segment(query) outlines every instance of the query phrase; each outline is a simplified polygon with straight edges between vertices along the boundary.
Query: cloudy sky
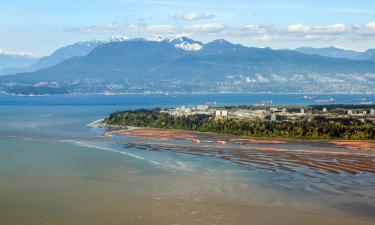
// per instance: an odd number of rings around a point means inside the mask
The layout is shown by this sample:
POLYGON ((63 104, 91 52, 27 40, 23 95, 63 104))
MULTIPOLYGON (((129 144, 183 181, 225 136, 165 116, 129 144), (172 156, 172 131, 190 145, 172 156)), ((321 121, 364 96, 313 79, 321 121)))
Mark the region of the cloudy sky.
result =
POLYGON ((95 39, 105 40, 112 36, 141 37, 145 38, 187 36, 205 42, 216 39, 224 38, 232 42, 243 44, 247 46, 279 48, 293 48, 303 46, 312 46, 316 47, 335 46, 351 49, 362 50, 375 47, 375 0, 232 0, 228 1, 220 0, 84 0, 13 0, 0 2, 0 49, 14 52, 25 51, 40 55, 50 54, 56 48, 79 41, 95 39))

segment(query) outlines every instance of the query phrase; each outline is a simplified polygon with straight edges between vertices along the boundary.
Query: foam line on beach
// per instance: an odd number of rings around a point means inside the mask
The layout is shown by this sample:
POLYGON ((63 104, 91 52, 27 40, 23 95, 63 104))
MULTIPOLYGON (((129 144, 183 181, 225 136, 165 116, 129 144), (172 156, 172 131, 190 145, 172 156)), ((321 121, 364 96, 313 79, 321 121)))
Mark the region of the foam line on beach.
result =
POLYGON ((88 124, 86 125, 92 127, 97 127, 98 125, 99 124, 104 121, 103 117, 102 119, 99 119, 88 124))
POLYGON ((96 145, 92 143, 82 141, 72 140, 63 140, 61 141, 66 142, 78 145, 83 147, 94 148, 112 152, 117 153, 128 156, 138 159, 146 161, 156 165, 161 165, 161 163, 151 160, 145 158, 134 154, 123 151, 115 150, 115 149, 102 146, 96 145))

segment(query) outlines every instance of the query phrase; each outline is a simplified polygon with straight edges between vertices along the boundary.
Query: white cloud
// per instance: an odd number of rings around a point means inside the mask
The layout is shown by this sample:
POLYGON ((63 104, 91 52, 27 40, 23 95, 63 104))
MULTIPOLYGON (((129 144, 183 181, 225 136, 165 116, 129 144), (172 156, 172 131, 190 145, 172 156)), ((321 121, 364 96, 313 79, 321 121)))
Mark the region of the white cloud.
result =
POLYGON ((243 30, 251 33, 258 34, 264 34, 268 32, 269 30, 273 28, 273 26, 271 25, 247 25, 243 30))
POLYGON ((338 42, 369 41, 375 39, 375 20, 362 24, 349 25, 341 23, 322 25, 311 26, 301 23, 297 23, 281 27, 276 27, 270 24, 262 25, 250 25, 239 27, 231 27, 221 23, 206 23, 184 24, 122 24, 112 23, 101 26, 90 26, 74 28, 67 28, 66 31, 72 32, 119 35, 125 35, 131 38, 136 37, 152 38, 158 36, 165 38, 180 36, 182 35, 202 39, 230 39, 237 38, 242 40, 271 41, 307 41, 311 42, 316 41, 324 41, 328 43, 334 44, 338 42))
POLYGON ((218 33, 226 29, 226 25, 219 23, 205 23, 201 24, 183 25, 161 24, 155 24, 151 25, 147 24, 129 24, 121 25, 115 24, 100 26, 89 26, 77 28, 66 28, 65 30, 69 32, 87 33, 106 34, 123 34, 129 36, 135 36, 148 37, 157 35, 162 36, 168 35, 169 36, 175 36, 179 34, 196 33, 218 33))
POLYGON ((373 22, 369 22, 365 24, 365 27, 370 30, 375 30, 375 21, 371 21, 373 22))
POLYGON ((36 57, 38 56, 34 54, 29 52, 22 52, 24 51, 20 52, 8 51, 0 49, 0 55, 18 56, 23 57, 29 57, 31 58, 36 57))
POLYGON ((176 31, 176 27, 175 25, 167 24, 158 24, 154 25, 142 24, 127 24, 123 25, 115 24, 108 24, 110 25, 98 26, 89 26, 77 28, 67 28, 66 31, 72 32, 87 33, 106 34, 110 33, 115 34, 140 34, 140 35, 144 33, 172 33, 176 31))
POLYGON ((309 31, 310 29, 309 27, 303 24, 293 24, 295 25, 290 25, 286 27, 286 31, 288 32, 295 33, 305 33, 309 31))
POLYGON ((110 37, 109 40, 112 41, 120 42, 129 40, 130 39, 126 36, 120 35, 114 35, 110 37))
POLYGON ((347 27, 343 24, 332 24, 334 25, 318 26, 317 26, 312 29, 312 33, 328 33, 332 34, 337 33, 342 33, 346 31, 347 29, 347 27))
POLYGON ((367 39, 371 36, 375 36, 375 22, 370 22, 365 24, 359 25, 347 25, 340 23, 334 24, 313 26, 309 26, 304 24, 294 24, 279 28, 271 27, 260 29, 256 26, 252 25, 249 25, 245 27, 248 31, 247 35, 258 38, 258 40, 264 39, 259 35, 257 36, 253 34, 260 33, 267 36, 267 40, 297 41, 315 41, 322 40, 320 41, 349 40, 360 40, 367 39))
POLYGON ((204 19, 210 19, 216 17, 213 15, 208 15, 203 13, 191 12, 186 12, 188 13, 178 14, 172 17, 175 19, 183 20, 188 21, 192 21, 204 19))
POLYGON ((195 24, 191 26, 185 27, 191 31, 199 32, 212 33, 217 33, 223 31, 225 29, 225 25, 224 25, 220 23, 210 23, 206 24, 195 24))
POLYGON ((164 33, 168 33, 172 32, 177 28, 173 25, 167 24, 162 24, 160 25, 149 25, 138 27, 136 26, 133 28, 137 29, 142 28, 146 30, 147 32, 164 33))
POLYGON ((117 28, 119 26, 115 23, 109 23, 109 24, 102 26, 89 26, 74 28, 67 28, 64 30, 70 32, 87 33, 109 33, 117 28))

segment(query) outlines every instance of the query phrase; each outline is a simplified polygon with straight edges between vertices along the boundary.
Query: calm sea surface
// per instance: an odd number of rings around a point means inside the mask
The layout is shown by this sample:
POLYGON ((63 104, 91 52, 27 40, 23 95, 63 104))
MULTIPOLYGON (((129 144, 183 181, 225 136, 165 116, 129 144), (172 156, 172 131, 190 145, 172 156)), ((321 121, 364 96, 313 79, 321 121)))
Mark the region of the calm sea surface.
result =
MULTIPOLYGON (((335 173, 324 167, 312 168, 294 163, 296 158, 304 162, 316 162, 323 163, 339 161, 352 166, 357 162, 373 163, 375 155, 351 158, 332 155, 317 156, 302 153, 298 155, 276 154, 256 150, 263 145, 254 145, 254 150, 247 153, 246 167, 235 148, 223 151, 214 146, 196 154, 194 146, 181 148, 171 146, 153 147, 153 142, 138 145, 133 143, 141 141, 124 137, 102 138, 104 130, 86 125, 118 110, 202 104, 215 101, 218 106, 231 105, 256 104, 264 100, 272 100, 274 105, 306 105, 315 103, 310 100, 303 100, 301 94, 209 94, 205 95, 115 95, 111 96, 97 95, 67 96, 16 96, 0 95, 0 224, 44 225, 55 224, 117 224, 255 224, 259 225, 286 224, 290 225, 313 224, 375 224, 375 174, 363 171, 354 174, 349 172, 335 173), (293 164, 293 169, 287 167, 293 164)), ((333 104, 354 104, 363 98, 375 102, 375 95, 313 95, 323 99, 335 98, 333 104)), ((330 147, 299 144, 279 144, 271 147, 290 149, 315 149, 327 151, 330 147)))

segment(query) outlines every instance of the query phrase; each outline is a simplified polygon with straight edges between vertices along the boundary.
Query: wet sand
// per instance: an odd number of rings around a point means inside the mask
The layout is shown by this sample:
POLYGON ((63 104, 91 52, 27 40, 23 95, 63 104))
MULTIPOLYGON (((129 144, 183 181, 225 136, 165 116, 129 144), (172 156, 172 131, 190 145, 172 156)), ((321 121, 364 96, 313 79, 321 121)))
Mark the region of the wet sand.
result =
POLYGON ((330 141, 329 144, 331 144, 337 147, 350 149, 355 150, 370 150, 375 151, 375 142, 373 141, 330 141))
POLYGON ((143 129, 137 128, 139 129, 134 129, 120 130, 112 132, 112 133, 117 134, 124 135, 135 138, 140 138, 146 140, 190 140, 195 139, 198 137, 198 133, 196 132, 177 130, 173 130, 151 129, 143 129))
POLYGON ((270 170, 285 170, 291 172, 298 172, 298 168, 307 168, 311 170, 310 176, 329 174, 337 174, 346 173, 350 174, 367 173, 375 174, 375 155, 359 153, 345 152, 338 152, 315 150, 305 150, 287 149, 267 147, 243 146, 236 147, 232 146, 195 145, 186 144, 162 143, 136 142, 131 142, 126 145, 156 151, 172 151, 201 156, 205 156, 219 158, 249 169, 256 168, 270 170))
POLYGON ((190 141, 198 138, 202 143, 197 144, 175 143, 167 142, 163 143, 133 142, 132 144, 137 147, 144 146, 148 147, 154 150, 166 149, 190 154, 214 157, 233 162, 242 167, 257 168, 261 168, 269 170, 274 170, 278 169, 293 172, 297 172, 300 167, 312 169, 313 173, 303 175, 313 176, 332 173, 337 174, 346 173, 350 174, 367 173, 375 174, 375 154, 371 148, 374 144, 372 142, 354 141, 334 141, 318 143, 319 148, 315 147, 316 143, 303 142, 303 148, 290 148, 286 145, 279 145, 288 143, 285 141, 248 138, 238 137, 231 135, 226 135, 178 130, 148 129, 137 129, 131 129, 114 131, 113 133, 143 140, 153 140, 164 141, 183 140, 190 141), (220 145, 212 144, 218 140, 222 140, 232 145, 220 145), (332 147, 325 150, 325 146, 332 147), (344 150, 349 149, 350 151, 344 150))
POLYGON ((201 138, 203 142, 212 139, 218 139, 237 144, 276 144, 295 143, 299 143, 308 145, 312 145, 329 147, 344 148, 354 150, 360 150, 375 151, 375 141, 338 140, 302 140, 296 139, 274 138, 259 138, 243 137, 234 135, 226 134, 221 134, 209 132, 200 132, 184 130, 162 129, 152 128, 148 128, 112 126, 107 129, 110 130, 106 133, 124 135, 135 138, 139 138, 147 140, 189 140, 201 138))
POLYGON ((122 128, 114 129, 109 129, 111 134, 117 134, 124 135, 135 138, 139 138, 147 140, 189 140, 201 138, 203 142, 213 138, 222 140, 229 141, 235 143, 262 144, 277 144, 286 143, 286 141, 278 140, 263 139, 249 138, 245 138, 237 136, 224 134, 220 134, 209 132, 199 132, 183 130, 162 129, 150 128, 135 128, 131 127, 130 129, 120 129, 122 128))

